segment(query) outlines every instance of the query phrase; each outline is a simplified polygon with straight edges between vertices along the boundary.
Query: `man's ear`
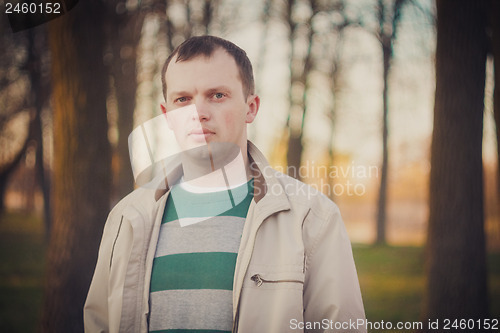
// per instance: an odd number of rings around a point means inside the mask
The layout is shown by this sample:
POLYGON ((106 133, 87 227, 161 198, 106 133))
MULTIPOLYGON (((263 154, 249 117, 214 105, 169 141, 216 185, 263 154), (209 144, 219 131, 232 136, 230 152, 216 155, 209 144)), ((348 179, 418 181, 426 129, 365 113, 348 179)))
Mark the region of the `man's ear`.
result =
POLYGON ((252 123, 254 120, 258 112, 260 104, 260 99, 258 95, 249 95, 247 99, 248 111, 247 109, 246 119, 246 123, 252 123))
POLYGON ((160 103, 160 108, 161 106, 162 113, 166 115, 167 111, 166 104, 164 103, 160 103))
POLYGON ((168 126, 171 131, 172 129, 172 125, 170 121, 170 118, 168 117, 166 105, 165 103, 160 103, 160 105, 162 112, 164 115, 166 119, 167 123, 168 126))

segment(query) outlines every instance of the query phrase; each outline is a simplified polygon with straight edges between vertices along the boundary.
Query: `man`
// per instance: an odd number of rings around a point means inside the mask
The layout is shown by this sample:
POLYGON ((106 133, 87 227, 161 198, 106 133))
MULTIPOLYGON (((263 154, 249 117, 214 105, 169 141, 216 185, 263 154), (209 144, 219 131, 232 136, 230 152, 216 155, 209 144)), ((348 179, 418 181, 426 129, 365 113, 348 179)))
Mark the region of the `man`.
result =
POLYGON ((161 107, 169 127, 174 133, 181 152, 178 157, 179 168, 168 169, 161 189, 142 187, 129 194, 111 211, 104 230, 98 261, 84 310, 85 332, 228 332, 367 331, 361 323, 365 318, 358 281, 349 240, 337 206, 326 197, 303 184, 270 168, 265 158, 247 138, 246 124, 251 123, 258 112, 260 100, 255 94, 252 67, 244 51, 228 41, 212 36, 192 37, 178 47, 167 60, 162 72, 162 81, 165 100, 161 107))

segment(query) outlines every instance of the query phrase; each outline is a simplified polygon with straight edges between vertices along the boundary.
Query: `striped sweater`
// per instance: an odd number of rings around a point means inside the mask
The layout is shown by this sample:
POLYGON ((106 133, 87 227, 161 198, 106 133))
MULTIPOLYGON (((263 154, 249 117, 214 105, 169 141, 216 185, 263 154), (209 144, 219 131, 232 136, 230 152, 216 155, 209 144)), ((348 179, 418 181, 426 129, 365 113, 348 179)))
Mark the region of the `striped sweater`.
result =
POLYGON ((231 190, 204 193, 194 193, 179 185, 173 187, 166 204, 152 271, 150 293, 150 311, 149 332, 195 332, 199 333, 214 332, 230 332, 232 328, 232 297, 233 281, 236 259, 244 223, 253 194, 253 180, 231 190))

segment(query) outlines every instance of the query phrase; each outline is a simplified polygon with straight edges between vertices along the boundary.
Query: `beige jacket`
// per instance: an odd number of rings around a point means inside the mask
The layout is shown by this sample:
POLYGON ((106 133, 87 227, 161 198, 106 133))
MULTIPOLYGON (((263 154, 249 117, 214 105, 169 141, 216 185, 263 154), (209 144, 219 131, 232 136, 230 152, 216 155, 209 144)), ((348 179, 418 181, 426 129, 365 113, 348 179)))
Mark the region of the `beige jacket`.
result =
MULTIPOLYGON (((366 332, 363 322, 365 315, 350 243, 337 206, 331 200, 305 184, 271 169, 261 152, 249 141, 248 150, 254 175, 255 193, 247 215, 237 259, 233 285, 233 300, 234 332, 246 333, 287 332, 366 332)), ((85 333, 107 332, 148 332, 148 325, 150 276, 163 212, 168 193, 139 188, 123 199, 110 213, 104 229, 97 264, 84 309, 85 333)))

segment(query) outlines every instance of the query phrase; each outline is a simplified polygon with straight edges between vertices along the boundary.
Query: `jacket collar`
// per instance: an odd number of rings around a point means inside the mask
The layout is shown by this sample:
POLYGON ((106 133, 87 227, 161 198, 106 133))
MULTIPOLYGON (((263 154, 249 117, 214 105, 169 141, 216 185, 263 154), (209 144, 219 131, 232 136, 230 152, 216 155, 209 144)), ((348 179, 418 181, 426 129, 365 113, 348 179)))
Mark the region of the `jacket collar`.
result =
MULTIPOLYGON (((284 188, 276 177, 278 172, 271 168, 267 160, 260 150, 251 142, 247 140, 247 148, 251 172, 254 178, 254 198, 257 204, 261 201, 264 206, 271 205, 273 210, 285 210, 290 208, 290 204, 284 188)), ((182 175, 182 167, 179 160, 170 167, 168 172, 161 185, 157 189, 155 193, 155 200, 157 201, 170 190, 170 186, 178 181, 182 175)))
POLYGON ((287 196, 283 187, 276 177, 278 172, 271 167, 262 153, 252 142, 248 141, 248 151, 251 171, 253 176, 256 190, 255 201, 258 202, 266 197, 271 197, 275 200, 279 201, 288 202, 287 196))

